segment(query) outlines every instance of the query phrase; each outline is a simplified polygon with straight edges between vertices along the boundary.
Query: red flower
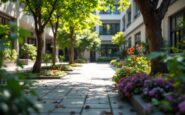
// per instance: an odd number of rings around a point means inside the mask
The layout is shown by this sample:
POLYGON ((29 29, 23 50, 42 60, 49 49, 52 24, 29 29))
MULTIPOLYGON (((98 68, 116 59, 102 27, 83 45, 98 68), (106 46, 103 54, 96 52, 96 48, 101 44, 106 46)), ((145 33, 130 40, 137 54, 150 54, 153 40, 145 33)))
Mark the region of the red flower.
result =
POLYGON ((131 47, 132 48, 128 48, 127 51, 127 52, 130 56, 130 54, 133 54, 135 49, 131 47))

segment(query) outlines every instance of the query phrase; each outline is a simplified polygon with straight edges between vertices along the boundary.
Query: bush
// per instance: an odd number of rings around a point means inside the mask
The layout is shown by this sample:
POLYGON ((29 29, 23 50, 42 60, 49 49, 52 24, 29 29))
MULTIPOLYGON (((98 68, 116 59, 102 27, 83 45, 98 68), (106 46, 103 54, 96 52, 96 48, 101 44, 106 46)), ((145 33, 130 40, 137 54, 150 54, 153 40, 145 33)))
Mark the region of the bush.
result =
POLYGON ((110 61, 110 64, 113 65, 117 62, 119 61, 116 59, 114 59, 110 61))
POLYGON ((53 77, 51 76, 64 76, 65 74, 65 72, 60 70, 43 70, 42 72, 41 70, 41 75, 49 76, 53 77))
POLYGON ((64 62, 65 58, 63 55, 60 55, 59 57, 59 61, 62 62, 64 62))
POLYGON ((61 65, 60 68, 60 70, 64 71, 68 71, 73 70, 70 68, 73 68, 69 65, 61 65))
POLYGON ((124 68, 117 69, 115 74, 112 79, 114 82, 118 83, 121 78, 126 77, 130 75, 130 68, 128 67, 122 67, 124 68))
POLYGON ((109 62, 116 57, 100 57, 95 61, 100 62, 109 62))
POLYGON ((7 61, 14 61, 15 62, 17 58, 18 55, 15 49, 5 49, 3 53, 3 57, 4 55, 3 59, 7 61))
POLYGON ((143 96, 145 100, 150 100, 150 102, 152 98, 158 99, 160 100, 164 99, 166 93, 171 92, 172 92, 174 88, 171 82, 163 79, 162 77, 158 78, 155 78, 147 80, 144 82, 143 95, 143 96))
POLYGON ((28 56, 29 56, 30 59, 34 60, 36 58, 37 52, 36 51, 37 49, 34 45, 25 43, 21 48, 23 55, 28 56))
MULTIPOLYGON (((145 74, 149 75, 151 70, 150 63, 150 61, 146 58, 148 57, 142 56, 138 56, 133 55, 129 56, 129 57, 125 59, 124 66, 125 67, 120 68, 122 69, 117 70, 115 74, 112 79, 117 83, 122 77, 127 77, 138 73, 145 74), (120 74, 121 73, 123 74, 120 74)), ((123 64, 120 65, 123 66, 123 64)))
POLYGON ((125 63, 118 61, 120 60, 114 59, 110 61, 110 64, 114 66, 114 67, 121 68, 124 64, 125 63))
POLYGON ((118 85, 119 90, 121 93, 123 97, 129 98, 134 94, 140 94, 142 91, 142 89, 144 82, 148 77, 147 75, 137 74, 134 75, 129 77, 123 77, 120 81, 118 85))
POLYGON ((46 67, 51 60, 51 54, 45 53, 42 58, 43 58, 43 61, 46 65, 46 67))
MULTIPOLYGON (((9 33, 11 33, 10 30, 15 29, 17 30, 17 26, 11 25, 0 25, 0 33, 1 37, 5 37, 2 39, 0 39, 0 49, 1 47, 0 54, 0 114, 3 115, 13 115, 11 114, 18 115, 29 115, 31 111, 39 113, 38 102, 35 101, 37 100, 30 99, 30 97, 35 96, 35 91, 34 93, 33 88, 32 81, 26 80, 24 79, 26 78, 30 75, 26 73, 23 73, 25 74, 19 72, 15 73, 10 73, 3 69, 2 67, 4 63, 3 62, 4 59, 7 59, 14 60, 17 55, 15 50, 12 51, 15 52, 11 54, 10 44, 12 41, 13 40, 17 40, 16 36, 12 38, 9 33), (9 55, 7 56, 4 55, 9 55)), ((19 35, 22 35, 21 37, 25 38, 27 36, 23 36, 23 32, 22 32, 20 28, 19 35)), ((16 64, 22 67, 19 63, 16 64)))
POLYGON ((74 61, 77 63, 87 63, 89 61, 87 59, 83 58, 79 58, 74 61))
POLYGON ((125 65, 129 67, 133 67, 132 68, 133 73, 139 73, 150 74, 151 70, 150 64, 150 60, 146 57, 145 56, 141 56, 131 55, 133 56, 129 56, 129 57, 125 59, 125 65))

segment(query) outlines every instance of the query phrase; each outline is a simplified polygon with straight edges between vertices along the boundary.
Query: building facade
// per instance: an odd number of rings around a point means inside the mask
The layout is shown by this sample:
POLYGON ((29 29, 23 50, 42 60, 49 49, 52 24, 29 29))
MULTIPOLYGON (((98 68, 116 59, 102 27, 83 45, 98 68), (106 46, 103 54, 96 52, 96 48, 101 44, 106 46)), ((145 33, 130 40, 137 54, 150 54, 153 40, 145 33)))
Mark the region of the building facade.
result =
MULTIPOLYGON (((184 0, 171 0, 171 3, 168 9, 162 22, 162 34, 166 45, 173 46, 177 45, 177 41, 178 42, 184 38, 185 34, 183 27, 185 27, 184 23, 185 19, 185 4, 184 0)), ((147 42, 146 37, 146 35, 145 26, 143 22, 143 18, 140 12, 138 7, 134 1, 135 0, 131 0, 131 4, 129 8, 126 10, 122 12, 121 17, 123 29, 122 31, 123 31, 128 41, 127 47, 132 47, 138 42, 147 42)))

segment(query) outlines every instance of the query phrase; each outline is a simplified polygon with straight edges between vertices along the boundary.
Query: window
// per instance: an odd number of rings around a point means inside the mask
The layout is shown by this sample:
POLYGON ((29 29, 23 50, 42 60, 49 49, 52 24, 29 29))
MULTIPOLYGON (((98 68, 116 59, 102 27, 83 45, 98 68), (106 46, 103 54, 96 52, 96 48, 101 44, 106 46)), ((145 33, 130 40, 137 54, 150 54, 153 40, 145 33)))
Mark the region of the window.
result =
POLYGON ((119 14, 120 13, 118 9, 119 5, 114 5, 114 8, 112 12, 110 6, 106 6, 107 10, 105 11, 106 10, 102 10, 101 9, 100 14, 119 14))
POLYGON ((131 23, 131 8, 129 8, 127 12, 127 19, 128 21, 127 26, 128 28, 131 23))
POLYGON ((140 10, 137 4, 135 2, 135 14, 134 18, 136 19, 140 14, 140 10))
POLYGON ((119 51, 119 47, 117 45, 109 44, 102 44, 101 47, 101 56, 110 57, 115 56, 118 51, 119 51))
POLYGON ((132 43, 131 38, 132 37, 128 38, 128 47, 131 47, 132 46, 131 41, 132 43))
POLYGON ((136 44, 141 42, 141 32, 137 32, 139 33, 135 34, 135 46, 136 44))
POLYGON ((123 30, 121 31, 125 31, 125 15, 123 18, 123 30))
POLYGON ((118 9, 119 5, 114 5, 113 15, 114 14, 119 14, 119 10, 118 9))
POLYGON ((120 31, 120 24, 118 23, 105 23, 101 26, 100 27, 100 35, 113 35, 120 31))
POLYGON ((184 31, 185 23, 185 10, 182 11, 176 14, 170 18, 170 46, 173 47, 177 47, 182 48, 182 46, 179 46, 180 41, 183 39, 185 39, 184 36, 185 38, 185 29, 184 31))

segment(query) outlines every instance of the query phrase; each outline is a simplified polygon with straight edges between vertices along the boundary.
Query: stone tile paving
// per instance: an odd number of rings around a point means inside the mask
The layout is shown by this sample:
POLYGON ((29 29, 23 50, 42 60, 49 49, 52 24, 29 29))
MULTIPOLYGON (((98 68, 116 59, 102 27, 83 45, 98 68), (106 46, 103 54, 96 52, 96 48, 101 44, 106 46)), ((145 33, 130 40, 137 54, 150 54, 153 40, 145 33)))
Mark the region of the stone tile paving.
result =
POLYGON ((109 64, 99 64, 92 63, 88 64, 85 64, 81 67, 76 67, 70 74, 63 78, 59 80, 38 80, 35 86, 36 90, 39 95, 39 96, 38 100, 43 104, 43 108, 41 111, 41 115, 97 115, 136 115, 136 112, 135 112, 130 104, 119 99, 118 94, 111 79, 114 73, 114 72, 113 68, 112 70, 109 64))

